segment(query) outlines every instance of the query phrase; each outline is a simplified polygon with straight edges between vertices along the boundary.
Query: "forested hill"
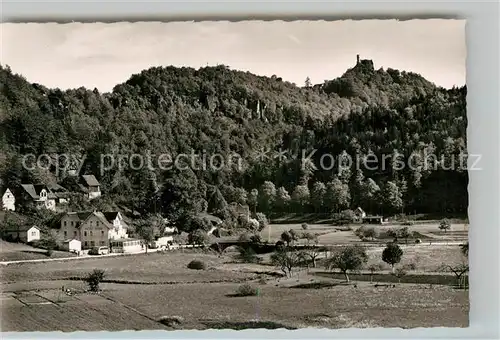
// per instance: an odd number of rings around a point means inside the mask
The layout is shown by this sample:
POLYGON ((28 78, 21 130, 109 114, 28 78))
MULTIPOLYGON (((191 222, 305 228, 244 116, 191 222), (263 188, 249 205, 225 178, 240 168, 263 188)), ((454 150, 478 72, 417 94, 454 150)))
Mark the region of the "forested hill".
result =
POLYGON ((83 88, 64 91, 30 83, 6 67, 0 68, 0 149, 0 175, 5 185, 16 185, 22 182, 68 182, 65 171, 22 170, 21 157, 26 154, 56 154, 87 155, 80 174, 93 172, 100 180, 104 194, 100 204, 112 201, 146 213, 153 208, 173 218, 195 210, 220 211, 229 202, 247 203, 258 211, 269 212, 303 211, 330 212, 361 206, 369 212, 389 214, 404 212, 467 213, 467 170, 442 170, 438 163, 449 166, 453 158, 458 167, 459 154, 466 151, 466 87, 448 90, 434 86, 419 75, 393 70, 374 70, 372 61, 363 60, 340 77, 319 85, 296 86, 277 77, 262 77, 221 66, 198 69, 167 67, 151 68, 133 76, 108 94, 83 88), (235 152, 243 158, 242 167, 228 166, 217 169, 189 165, 187 169, 143 168, 139 170, 114 168, 105 170, 101 167, 101 155, 164 154, 192 154, 221 155, 227 162, 235 152), (344 168, 340 173, 326 166, 325 154, 358 157, 371 154, 379 157, 379 167, 344 168), (397 154, 406 160, 413 154, 413 167, 399 170, 393 161, 381 166, 382 155, 397 154), (262 157, 262 150, 286 150, 286 157, 262 157), (310 160, 303 163, 301 157, 303 150, 308 155, 315 150, 310 160), (426 161, 431 153, 438 156, 438 162, 426 161))

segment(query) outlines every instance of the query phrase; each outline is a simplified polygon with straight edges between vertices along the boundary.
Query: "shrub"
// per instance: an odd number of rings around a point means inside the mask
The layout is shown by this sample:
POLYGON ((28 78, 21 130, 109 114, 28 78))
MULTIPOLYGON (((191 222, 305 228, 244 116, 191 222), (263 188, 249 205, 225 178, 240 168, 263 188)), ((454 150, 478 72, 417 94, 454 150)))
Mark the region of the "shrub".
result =
POLYGON ((250 241, 250 235, 248 233, 245 233, 241 234, 238 238, 238 242, 245 243, 249 243, 250 241))
POLYGON ((169 327, 173 327, 181 324, 184 322, 184 318, 180 316, 163 316, 159 318, 158 321, 159 322, 169 327))
POLYGON ((366 229, 365 228, 363 236, 366 238, 371 238, 371 240, 373 240, 378 237, 379 237, 379 231, 374 228, 375 227, 371 227, 366 229))
POLYGON ((202 229, 198 229, 188 234, 188 240, 189 244, 198 245, 203 245, 203 246, 209 243, 209 237, 207 233, 203 230, 202 229))
POLYGON ((93 272, 89 273, 84 279, 87 284, 88 284, 89 288, 90 291, 94 292, 98 292, 99 290, 99 286, 102 281, 104 278, 105 274, 104 270, 98 269, 94 269, 93 272))
POLYGON ((421 239, 416 239, 415 242, 417 244, 421 243, 421 239))
POLYGON ((308 224, 307 223, 303 223, 301 227, 302 227, 303 230, 307 230, 308 228, 308 224))
POLYGON ((238 259, 245 263, 259 263, 262 259, 256 255, 255 251, 250 247, 238 247, 238 251, 239 253, 237 257, 237 259, 238 259))
POLYGON ((414 225, 414 221, 413 221, 406 220, 402 222, 401 225, 406 226, 412 226, 414 225))
POLYGON ((285 248, 285 243, 282 241, 280 240, 276 242, 275 247, 277 250, 281 250, 285 248))
POLYGON ((261 241, 261 236, 259 234, 255 234, 251 236, 250 237, 250 242, 256 244, 257 244, 261 243, 262 239, 261 241))
POLYGON ((417 267, 416 263, 412 262, 413 263, 410 263, 404 266, 405 269, 410 270, 416 270, 417 268, 417 267))
POLYGON ((437 227, 441 230, 445 230, 443 231, 445 232, 450 229, 451 229, 451 222, 447 219, 446 218, 441 220, 439 226, 437 227))
POLYGON ((262 231, 268 224, 268 220, 265 214, 258 212, 260 213, 256 213, 255 219, 259 222, 259 231, 262 231))
POLYGON ((401 268, 397 268, 394 272, 393 275, 398 278, 398 282, 401 283, 401 278, 407 274, 406 270, 404 268, 400 267, 401 268))
POLYGON ((255 296, 259 295, 259 289, 250 285, 251 284, 244 284, 240 286, 239 286, 236 293, 237 296, 255 296))
POLYGON ((242 223, 242 228, 245 229, 249 230, 253 232, 258 231, 260 231, 261 225, 258 220, 257 220, 253 218, 249 218, 243 225, 242 223))
POLYGON ((342 226, 347 225, 353 222, 355 217, 354 211, 350 210, 345 210, 340 213, 334 213, 332 216, 332 220, 334 225, 338 226, 342 226))
POLYGON ((190 269, 199 270, 204 270, 208 267, 206 265, 203 261, 197 260, 193 260, 186 266, 190 269))
POLYGON ((362 227, 357 228, 354 233, 356 233, 354 234, 360 238, 365 235, 364 234, 366 229, 366 227, 364 226, 360 226, 362 227))
POLYGON ((280 239, 280 240, 287 244, 288 246, 293 240, 292 236, 289 231, 285 231, 281 234, 280 239))

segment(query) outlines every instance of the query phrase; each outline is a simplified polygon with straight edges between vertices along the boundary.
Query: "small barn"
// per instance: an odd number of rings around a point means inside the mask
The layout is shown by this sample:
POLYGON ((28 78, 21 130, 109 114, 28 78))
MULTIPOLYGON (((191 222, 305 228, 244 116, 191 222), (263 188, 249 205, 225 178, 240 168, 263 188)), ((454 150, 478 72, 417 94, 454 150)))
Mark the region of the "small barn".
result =
POLYGON ((81 251, 81 241, 80 241, 76 239, 68 239, 63 242, 62 248, 67 251, 77 253, 81 251))
POLYGON ((13 227, 3 230, 3 237, 8 240, 19 241, 26 243, 32 242, 40 239, 40 230, 37 226, 23 225, 25 226, 21 226, 13 227))
POLYGON ((366 213, 365 212, 362 208, 359 207, 354 210, 355 220, 359 222, 362 222, 365 217, 366 217, 366 213))

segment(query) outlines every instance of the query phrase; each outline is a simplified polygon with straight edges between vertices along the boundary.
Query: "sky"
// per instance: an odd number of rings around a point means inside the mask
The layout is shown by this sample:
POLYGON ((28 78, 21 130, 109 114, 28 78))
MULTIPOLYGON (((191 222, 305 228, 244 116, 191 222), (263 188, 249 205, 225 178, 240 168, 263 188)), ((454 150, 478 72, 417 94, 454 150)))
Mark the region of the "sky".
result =
POLYGON ((28 81, 62 89, 84 87, 105 92, 111 91, 114 86, 127 80, 131 75, 154 66, 188 66, 196 68, 211 65, 223 64, 232 68, 267 76, 275 75, 301 86, 308 76, 314 84, 341 76, 347 69, 355 66, 357 53, 363 59, 372 59, 376 69, 383 67, 415 72, 438 85, 448 88, 465 85, 466 53, 465 20, 432 19, 403 21, 391 20, 297 21, 190 22, 92 23, 4 23, 0 25, 0 63, 11 67, 14 72, 22 74, 28 81))

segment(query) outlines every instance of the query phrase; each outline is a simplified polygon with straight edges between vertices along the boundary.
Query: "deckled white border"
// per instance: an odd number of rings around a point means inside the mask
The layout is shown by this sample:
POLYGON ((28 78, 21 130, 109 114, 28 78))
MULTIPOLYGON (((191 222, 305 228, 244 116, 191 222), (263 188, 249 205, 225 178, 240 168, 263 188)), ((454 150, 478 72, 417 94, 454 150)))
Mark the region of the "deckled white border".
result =
POLYGON ((70 337, 76 339, 205 339, 209 338, 226 339, 258 339, 313 339, 317 338, 382 339, 414 338, 421 339, 457 338, 464 339, 499 339, 499 269, 500 185, 499 160, 500 156, 499 141, 499 75, 499 5, 497 1, 483 2, 444 1, 434 2, 420 1, 380 2, 376 1, 348 2, 331 1, 317 2, 309 1, 293 2, 275 1, 257 2, 229 1, 210 3, 206 1, 132 1, 43 1, 3 0, 0 10, 3 22, 53 21, 99 21, 202 20, 283 19, 287 20, 304 19, 340 19, 397 18, 401 19, 420 18, 456 18, 467 19, 467 33, 468 139, 469 154, 483 154, 480 166, 483 170, 470 172, 469 196, 470 238, 471 245, 470 260, 471 264, 470 283, 470 327, 465 329, 452 328, 414 329, 409 330, 393 329, 344 330, 304 329, 294 331, 278 330, 255 330, 235 331, 225 330, 161 332, 163 331, 68 333, 3 333, 2 339, 61 339, 70 337))

